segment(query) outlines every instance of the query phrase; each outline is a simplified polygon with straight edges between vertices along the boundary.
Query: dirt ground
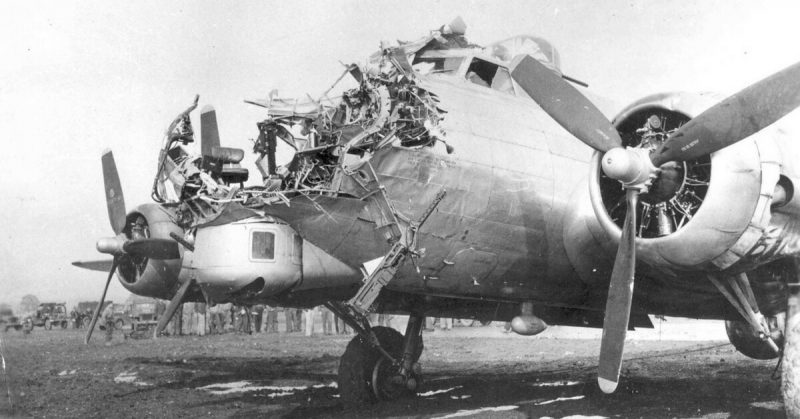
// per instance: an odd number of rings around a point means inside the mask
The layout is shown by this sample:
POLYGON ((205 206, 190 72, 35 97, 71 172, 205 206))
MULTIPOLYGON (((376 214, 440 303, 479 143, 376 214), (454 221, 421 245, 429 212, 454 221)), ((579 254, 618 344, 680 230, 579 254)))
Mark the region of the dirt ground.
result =
POLYGON ((157 339, 124 339, 117 333, 110 346, 104 345, 102 333, 97 333, 91 344, 83 345, 83 330, 36 330, 28 336, 13 331, 0 335, 0 350, 3 357, 1 417, 277 417, 296 418, 319 417, 404 417, 427 418, 471 417, 513 418, 532 417, 629 417, 784 418, 778 382, 770 378, 777 362, 751 360, 739 354, 725 340, 660 340, 653 336, 628 342, 621 386, 614 395, 602 395, 595 385, 596 361, 600 342, 596 339, 575 339, 568 333, 549 333, 531 339, 506 333, 496 324, 483 327, 458 327, 450 331, 438 330, 424 333, 425 349, 421 359, 425 382, 418 398, 377 404, 346 410, 340 404, 335 381, 339 358, 351 336, 304 336, 298 333, 169 337, 157 339))

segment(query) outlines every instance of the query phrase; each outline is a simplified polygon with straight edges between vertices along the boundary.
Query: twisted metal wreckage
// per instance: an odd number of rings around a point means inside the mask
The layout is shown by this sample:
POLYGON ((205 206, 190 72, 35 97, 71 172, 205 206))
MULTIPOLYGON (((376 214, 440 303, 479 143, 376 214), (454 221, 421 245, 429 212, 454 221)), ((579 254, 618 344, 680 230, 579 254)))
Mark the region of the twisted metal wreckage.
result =
POLYGON ((196 107, 197 101, 172 122, 159 158, 158 174, 154 184, 152 196, 156 202, 177 204, 178 224, 190 235, 195 227, 214 222, 227 209, 226 221, 249 216, 247 210, 257 212, 265 205, 281 204, 289 206, 291 198, 298 196, 343 195, 363 200, 375 196, 380 217, 394 219, 399 215, 391 208, 370 162, 374 155, 394 143, 407 147, 433 147, 439 141, 447 146, 441 123, 447 112, 439 107, 436 96, 427 90, 415 77, 406 57, 420 51, 444 47, 453 42, 464 44, 463 35, 435 33, 420 41, 384 49, 372 56, 366 66, 350 65, 331 87, 319 100, 287 100, 271 96, 268 101, 246 101, 252 104, 266 108, 269 118, 257 124, 259 135, 254 141, 253 152, 258 155, 256 163, 265 183, 259 186, 242 186, 248 177, 247 171, 238 166, 244 156, 243 150, 214 146, 204 155, 190 155, 183 146, 194 141, 194 134, 189 115, 196 107), (293 161, 279 167, 274 160, 278 139, 296 150, 293 161), (360 84, 337 98, 327 97, 328 93, 348 74, 360 84), (168 191, 167 180, 174 187, 168 191))
MULTIPOLYGON (((175 205, 176 224, 184 230, 184 237, 171 236, 186 246, 191 246, 198 227, 219 225, 256 216, 280 223, 294 217, 308 217, 309 212, 317 212, 316 218, 310 217, 305 225, 318 229, 327 222, 337 222, 336 209, 342 214, 360 213, 379 234, 368 236, 384 238, 383 245, 363 238, 357 228, 347 235, 360 241, 351 257, 338 255, 345 263, 359 265, 365 248, 379 249, 389 243, 389 253, 377 252, 374 257, 383 256, 383 269, 375 270, 373 279, 365 275, 364 282, 375 286, 363 286, 350 305, 335 304, 357 317, 368 312, 383 286, 391 280, 405 256, 418 257, 425 249, 417 249, 416 231, 447 193, 443 189, 431 199, 426 211, 416 221, 397 211, 371 161, 377 155, 384 157, 383 165, 400 173, 407 157, 387 152, 393 144, 410 150, 428 147, 444 147, 448 155, 454 150, 447 144, 442 124, 447 112, 441 108, 436 97, 414 73, 448 72, 457 69, 460 60, 441 59, 436 52, 456 48, 480 48, 464 39, 463 24, 456 22, 414 42, 383 48, 370 57, 364 66, 350 64, 319 100, 308 99, 303 101, 276 98, 274 90, 267 101, 245 101, 267 109, 268 118, 257 124, 259 134, 253 145, 257 166, 263 177, 263 185, 243 187, 249 173, 238 165, 244 156, 243 150, 220 147, 218 137, 211 141, 204 135, 202 155, 190 155, 183 146, 195 140, 189 114, 196 107, 197 101, 170 124, 151 195, 156 202, 175 205), (286 165, 278 166, 275 160, 278 139, 295 150, 294 158, 286 165), (344 91, 340 97, 332 98, 327 95, 348 75, 358 83, 358 87, 344 91), (338 197, 337 203, 327 210, 316 202, 338 197), (283 214, 279 220, 264 214, 268 205, 270 215, 283 214), (425 61, 426 54, 436 59, 425 61), (412 69, 409 59, 417 65, 412 69)), ((488 55, 509 54, 509 48, 523 49, 544 59, 558 59, 555 49, 549 57, 539 51, 540 43, 513 39, 484 48, 488 55)), ((215 113, 204 110, 201 116, 201 128, 217 133, 215 113)), ((295 230, 302 234, 304 225, 295 225, 295 230)))

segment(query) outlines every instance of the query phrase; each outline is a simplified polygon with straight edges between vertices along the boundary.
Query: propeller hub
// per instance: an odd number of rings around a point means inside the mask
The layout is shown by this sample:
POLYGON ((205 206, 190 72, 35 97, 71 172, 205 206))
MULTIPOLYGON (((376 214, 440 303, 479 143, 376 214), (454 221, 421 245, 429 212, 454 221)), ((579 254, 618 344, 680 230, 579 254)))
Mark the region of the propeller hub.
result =
POLYGON ((601 161, 603 172, 611 178, 621 182, 626 189, 638 189, 643 192, 647 190, 655 177, 657 170, 650 161, 649 156, 649 149, 629 148, 625 149, 618 147, 607 151, 601 161))
POLYGON ((119 255, 124 253, 123 246, 126 240, 118 236, 113 237, 108 237, 99 239, 96 243, 96 248, 98 252, 106 254, 115 255, 119 255))

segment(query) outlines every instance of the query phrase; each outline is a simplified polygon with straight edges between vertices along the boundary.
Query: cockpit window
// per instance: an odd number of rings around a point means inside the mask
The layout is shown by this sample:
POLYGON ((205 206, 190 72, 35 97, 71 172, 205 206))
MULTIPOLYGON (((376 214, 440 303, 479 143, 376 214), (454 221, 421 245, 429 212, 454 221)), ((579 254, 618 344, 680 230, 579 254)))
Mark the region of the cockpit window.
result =
POLYGON ((463 57, 420 57, 415 59, 412 67, 416 72, 424 75, 431 74, 446 74, 455 73, 459 68, 464 59, 463 57))
POLYGON ((274 260, 275 250, 275 237, 272 232, 264 231, 252 231, 251 250, 251 258, 261 260, 274 260))
POLYGON ((509 94, 514 95, 515 93, 511 77, 509 71, 505 68, 499 67, 492 81, 491 88, 509 94))
POLYGON ((469 67, 466 74, 466 79, 472 83, 513 95, 515 94, 510 75, 507 69, 490 62, 476 58, 474 58, 469 67))

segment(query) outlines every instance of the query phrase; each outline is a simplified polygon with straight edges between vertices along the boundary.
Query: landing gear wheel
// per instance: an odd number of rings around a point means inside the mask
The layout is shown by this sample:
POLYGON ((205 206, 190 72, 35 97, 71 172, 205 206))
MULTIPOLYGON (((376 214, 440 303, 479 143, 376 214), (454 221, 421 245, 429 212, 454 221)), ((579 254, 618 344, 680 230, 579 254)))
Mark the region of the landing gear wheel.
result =
POLYGON ((371 381, 370 383, 372 392, 377 400, 395 400, 410 397, 414 395, 418 386, 418 379, 415 377, 410 377, 407 382, 399 373, 399 367, 391 363, 385 356, 381 356, 373 368, 371 381))
MULTIPOLYGON (((397 385, 394 379, 396 368, 376 349, 371 347, 367 341, 359 334, 351 340, 341 358, 338 373, 338 384, 341 400, 347 406, 356 406, 379 400, 384 400, 407 396, 414 393, 409 390, 399 391, 398 387, 405 388, 405 383, 397 385)), ((390 328, 377 326, 372 329, 384 349, 393 357, 399 360, 402 356, 404 338, 397 330, 390 328)), ((416 351, 415 360, 419 358, 423 347, 420 343, 420 349, 416 351)))

